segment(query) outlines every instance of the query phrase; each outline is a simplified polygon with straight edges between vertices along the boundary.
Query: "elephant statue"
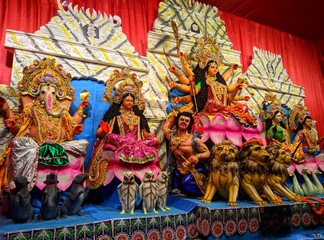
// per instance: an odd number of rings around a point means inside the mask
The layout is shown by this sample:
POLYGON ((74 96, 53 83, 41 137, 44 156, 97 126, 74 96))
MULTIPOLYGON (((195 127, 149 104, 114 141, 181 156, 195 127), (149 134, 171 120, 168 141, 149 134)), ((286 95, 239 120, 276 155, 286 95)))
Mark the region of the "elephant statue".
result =
POLYGON ((88 140, 73 140, 73 135, 82 133, 84 127, 81 123, 85 116, 83 112, 88 105, 87 97, 83 99, 75 114, 72 116, 69 112, 71 102, 75 100, 74 96, 75 92, 70 83, 72 78, 70 74, 66 72, 61 64, 57 64, 54 58, 45 58, 40 61, 35 59, 30 66, 26 66, 23 70, 23 77, 18 83, 18 91, 21 98, 22 106, 22 111, 18 113, 13 112, 10 108, 5 97, 0 97, 0 115, 6 128, 12 135, 11 141, 6 148, 5 153, 0 156, 0 194, 4 187, 9 188, 14 188, 13 178, 20 176, 26 176, 29 182, 29 191, 35 184, 42 189, 45 185, 43 183, 48 173, 53 171, 57 174, 61 184, 61 188, 67 188, 69 183, 72 183, 74 177, 83 171, 83 166, 84 158, 88 144, 88 140))

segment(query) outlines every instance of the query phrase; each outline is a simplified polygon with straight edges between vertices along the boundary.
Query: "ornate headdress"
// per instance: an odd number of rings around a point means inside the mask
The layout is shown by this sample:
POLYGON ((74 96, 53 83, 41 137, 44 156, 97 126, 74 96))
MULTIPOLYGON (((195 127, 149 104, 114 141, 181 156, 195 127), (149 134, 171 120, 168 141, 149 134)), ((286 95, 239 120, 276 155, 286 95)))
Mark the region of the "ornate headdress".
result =
POLYGON ((290 115, 289 124, 290 122, 290 127, 292 130, 296 130, 299 125, 303 122, 306 116, 310 116, 308 108, 303 104, 299 103, 300 104, 295 105, 293 109, 291 110, 290 115))
POLYGON ((57 98, 60 100, 66 99, 73 100, 74 98, 75 91, 70 85, 71 78, 71 74, 64 71, 62 65, 56 63, 55 59, 49 58, 45 58, 40 61, 36 60, 29 66, 24 67, 23 72, 23 76, 22 80, 18 82, 18 88, 22 93, 22 95, 29 95, 35 98, 39 93, 40 88, 43 84, 54 86, 57 90, 57 98))
POLYGON ((277 111, 281 112, 284 116, 286 115, 283 110, 281 102, 277 97, 276 95, 275 95, 271 92, 270 92, 266 94, 262 103, 263 107, 265 108, 269 107, 268 108, 265 112, 265 116, 263 117, 271 119, 274 117, 274 113, 277 111))
POLYGON ((223 61, 223 57, 221 53, 220 49, 215 38, 211 35, 207 35, 198 39, 198 46, 195 50, 195 54, 194 58, 197 62, 198 60, 199 67, 203 69, 210 60, 214 60, 218 64, 223 61))
POLYGON ((106 85, 102 99, 110 104, 114 103, 120 103, 123 97, 128 94, 132 94, 135 98, 134 105, 138 105, 139 109, 144 110, 145 104, 144 98, 141 92, 141 88, 143 84, 142 81, 138 80, 136 73, 131 74, 129 68, 124 68, 121 72, 114 70, 110 77, 107 81, 106 85))

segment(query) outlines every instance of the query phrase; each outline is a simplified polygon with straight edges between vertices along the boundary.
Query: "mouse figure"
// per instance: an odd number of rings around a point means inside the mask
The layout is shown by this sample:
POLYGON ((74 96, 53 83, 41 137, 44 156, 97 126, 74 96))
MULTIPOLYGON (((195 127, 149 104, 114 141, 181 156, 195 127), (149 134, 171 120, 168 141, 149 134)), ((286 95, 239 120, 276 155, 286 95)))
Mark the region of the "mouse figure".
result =
POLYGON ((135 181, 135 177, 133 172, 131 171, 125 171, 124 174, 123 182, 118 185, 118 194, 122 209, 121 214, 127 213, 134 214, 135 205, 138 193, 139 187, 137 183, 135 181))
POLYGON ((82 173, 84 174, 79 174, 75 177, 71 186, 68 196, 64 201, 61 207, 61 216, 64 217, 75 215, 81 216, 81 207, 83 202, 88 195, 90 191, 90 189, 86 189, 84 186, 84 182, 88 179, 89 175, 86 173, 82 173))
POLYGON ((158 192, 157 207, 158 207, 163 211, 170 210, 172 209, 166 206, 168 192, 169 180, 169 174, 165 171, 163 171, 159 173, 157 181, 158 192))
POLYGON ((44 220, 48 220, 57 219, 60 217, 60 213, 59 202, 61 195, 61 190, 58 189, 57 184, 59 181, 57 180, 57 176, 56 174, 52 172, 46 176, 46 180, 44 182, 46 185, 43 192, 41 199, 41 205, 40 212, 38 218, 39 221, 44 220))
POLYGON ((146 171, 144 175, 144 177, 141 184, 139 188, 140 194, 142 201, 142 206, 144 214, 147 214, 148 211, 153 211, 154 213, 158 213, 155 208, 156 208, 156 205, 158 197, 158 192, 157 194, 158 189, 157 185, 154 179, 154 172, 152 171, 146 171))
POLYGON ((10 211, 12 217, 14 222, 19 223, 29 222, 33 220, 34 216, 34 209, 31 204, 31 198, 30 194, 28 190, 28 184, 30 183, 27 179, 27 178, 23 176, 18 176, 20 177, 15 177, 13 180, 15 184, 16 187, 10 191, 7 191, 8 195, 9 195, 10 211))

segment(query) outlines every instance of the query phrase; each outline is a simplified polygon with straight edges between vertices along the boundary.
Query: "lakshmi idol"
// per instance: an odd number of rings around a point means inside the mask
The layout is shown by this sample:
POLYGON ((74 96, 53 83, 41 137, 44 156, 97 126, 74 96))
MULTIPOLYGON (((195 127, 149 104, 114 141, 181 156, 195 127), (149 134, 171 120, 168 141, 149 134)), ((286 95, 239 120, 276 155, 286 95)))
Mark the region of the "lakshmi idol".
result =
POLYGON ((160 170, 158 159, 158 154, 159 140, 150 131, 148 123, 143 113, 145 103, 141 92, 142 82, 138 80, 136 74, 130 74, 130 70, 126 68, 119 72, 116 69, 107 82, 103 99, 110 103, 110 107, 105 114, 96 132, 97 139, 93 151, 93 153, 89 167, 89 177, 87 185, 94 189, 99 188, 102 184, 107 185, 116 177, 122 182, 125 171, 132 171, 139 180, 143 179, 145 170, 153 170, 156 176, 160 170))

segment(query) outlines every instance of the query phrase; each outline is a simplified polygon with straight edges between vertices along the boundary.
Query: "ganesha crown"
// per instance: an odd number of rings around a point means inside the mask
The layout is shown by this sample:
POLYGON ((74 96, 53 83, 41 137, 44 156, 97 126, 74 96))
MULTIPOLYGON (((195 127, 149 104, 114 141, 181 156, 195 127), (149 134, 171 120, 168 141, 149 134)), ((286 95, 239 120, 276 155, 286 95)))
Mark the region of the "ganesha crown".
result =
POLYGON ((289 121, 290 127, 292 130, 296 130, 297 129, 299 125, 301 125, 303 121, 304 121, 306 117, 310 116, 310 114, 308 109, 305 104, 299 103, 298 104, 294 106, 290 113, 290 117, 289 121))
POLYGON ((74 96, 74 89, 71 87, 70 82, 72 78, 70 73, 68 73, 64 70, 62 65, 57 63, 54 58, 44 58, 40 61, 35 59, 30 66, 25 66, 23 70, 23 75, 22 79, 18 83, 18 88, 22 93, 22 95, 29 95, 35 97, 39 94, 39 90, 41 86, 46 85, 50 85, 57 89, 57 97, 61 100, 66 99, 73 100, 74 96))

